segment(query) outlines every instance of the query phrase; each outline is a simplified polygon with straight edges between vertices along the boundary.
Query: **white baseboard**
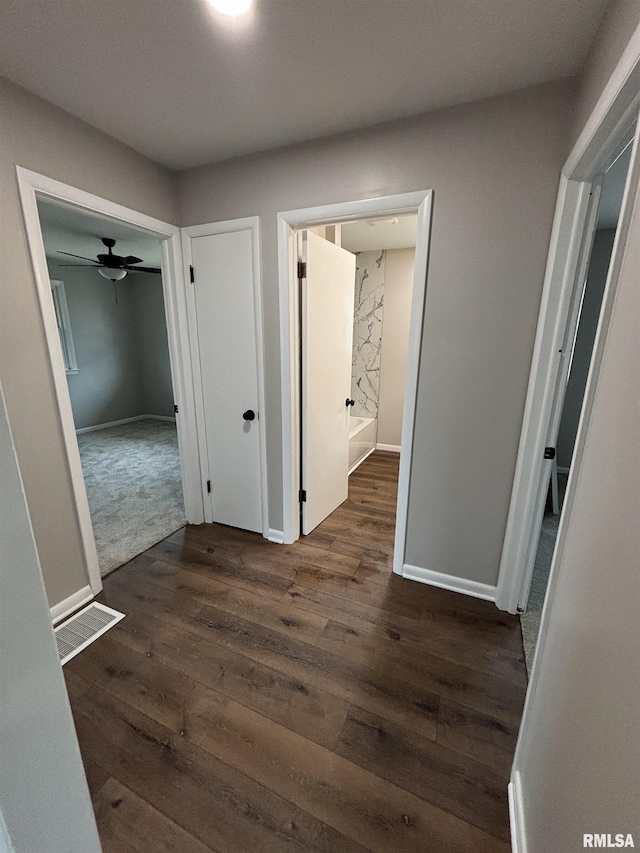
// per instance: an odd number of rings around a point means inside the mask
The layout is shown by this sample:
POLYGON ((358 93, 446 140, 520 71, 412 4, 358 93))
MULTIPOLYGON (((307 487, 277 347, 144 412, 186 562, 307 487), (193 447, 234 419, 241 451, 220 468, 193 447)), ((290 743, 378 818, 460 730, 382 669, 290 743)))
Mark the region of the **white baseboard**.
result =
POLYGON ((402 577, 460 593, 470 596, 491 601, 495 601, 497 587, 470 580, 407 564, 403 565, 402 577))
POLYGON ((521 782, 520 771, 515 771, 508 786, 509 811, 510 821, 510 827, 512 846, 512 853, 526 853, 526 838, 524 828, 524 817, 521 782))
POLYGON ((374 445, 367 453, 360 457, 354 465, 349 468, 348 472, 348 476, 351 475, 366 459, 377 449, 374 445))
POLYGON ((284 535, 283 531, 272 529, 270 527, 267 538, 269 542, 273 542, 279 544, 284 544, 284 535))
POLYGON ((54 606, 50 610, 51 618, 54 625, 55 625, 84 605, 88 603, 94 598, 94 594, 90 586, 87 585, 54 606))
POLYGON ((375 446, 377 450, 400 453, 401 451, 401 445, 394 445, 379 443, 375 446))
POLYGON ((80 434, 92 431, 96 431, 145 419, 151 419, 170 422, 176 422, 174 417, 145 414, 142 415, 136 416, 95 425, 83 428, 76 429, 76 434, 80 434))

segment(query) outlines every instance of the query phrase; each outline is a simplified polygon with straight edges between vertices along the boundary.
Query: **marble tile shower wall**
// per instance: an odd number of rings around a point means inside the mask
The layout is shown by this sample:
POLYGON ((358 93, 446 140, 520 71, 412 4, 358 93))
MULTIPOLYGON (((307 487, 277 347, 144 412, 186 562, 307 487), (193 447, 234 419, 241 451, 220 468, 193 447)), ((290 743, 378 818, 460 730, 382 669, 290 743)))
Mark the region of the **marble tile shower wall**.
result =
POLYGON ((381 343, 386 253, 384 250, 359 252, 356 257, 356 273, 354 309, 354 331, 351 396, 356 401, 351 413, 356 416, 377 418, 378 410, 381 343))

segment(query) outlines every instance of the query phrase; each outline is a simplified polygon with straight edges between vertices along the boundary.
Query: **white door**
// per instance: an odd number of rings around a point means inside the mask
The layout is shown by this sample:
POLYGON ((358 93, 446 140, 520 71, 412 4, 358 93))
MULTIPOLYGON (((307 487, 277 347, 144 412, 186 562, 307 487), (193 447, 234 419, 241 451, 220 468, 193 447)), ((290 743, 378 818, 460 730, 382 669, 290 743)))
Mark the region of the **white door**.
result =
POLYGON ((307 535, 348 497, 349 437, 349 422, 353 336, 355 278, 355 255, 310 232, 302 234, 302 256, 306 264, 306 276, 302 278, 301 299, 302 364, 301 369, 302 397, 302 489, 307 493, 302 505, 302 532, 307 535))
POLYGON ((195 308, 203 399, 206 454, 210 484, 209 501, 210 518, 215 522, 252 531, 262 531, 261 467, 258 419, 263 416, 258 407, 258 330, 254 299, 252 232, 247 230, 191 238, 191 256, 194 274, 195 308))

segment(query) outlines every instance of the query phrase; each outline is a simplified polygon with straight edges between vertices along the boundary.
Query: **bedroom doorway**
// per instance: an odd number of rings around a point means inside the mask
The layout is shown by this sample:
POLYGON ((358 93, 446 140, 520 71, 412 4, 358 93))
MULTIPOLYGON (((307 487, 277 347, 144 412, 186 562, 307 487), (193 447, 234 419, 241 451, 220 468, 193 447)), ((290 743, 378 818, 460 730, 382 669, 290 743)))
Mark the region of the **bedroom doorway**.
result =
POLYGON ((19 189, 35 280, 85 560, 88 584, 51 609, 52 620, 57 623, 101 591, 102 575, 151 545, 147 538, 163 538, 166 525, 199 524, 204 521, 188 323, 179 229, 42 175, 17 167, 19 189), (145 512, 156 505, 156 484, 142 482, 154 464, 159 478, 172 469, 165 495, 172 508, 145 512), (132 488, 126 525, 120 507, 125 474, 136 481, 132 488), (97 547, 92 513, 113 530, 97 547), (109 487, 100 492, 99 479, 109 487), (60 266, 69 258, 71 266, 60 266), (86 485, 83 462, 88 472, 86 485))
POLYGON ((160 240, 119 224, 42 200, 38 208, 70 398, 101 576, 106 575, 186 524, 182 478, 163 291, 160 240))

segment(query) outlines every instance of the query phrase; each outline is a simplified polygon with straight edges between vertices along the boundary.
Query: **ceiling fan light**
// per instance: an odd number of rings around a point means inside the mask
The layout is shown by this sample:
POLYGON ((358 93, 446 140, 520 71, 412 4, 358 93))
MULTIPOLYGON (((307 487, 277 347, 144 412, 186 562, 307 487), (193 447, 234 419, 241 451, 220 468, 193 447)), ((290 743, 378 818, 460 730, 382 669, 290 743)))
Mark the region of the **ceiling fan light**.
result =
POLYGON ((127 271, 120 269, 111 269, 102 267, 98 267, 98 272, 101 276, 108 280, 114 281, 121 280, 127 275, 127 271))

